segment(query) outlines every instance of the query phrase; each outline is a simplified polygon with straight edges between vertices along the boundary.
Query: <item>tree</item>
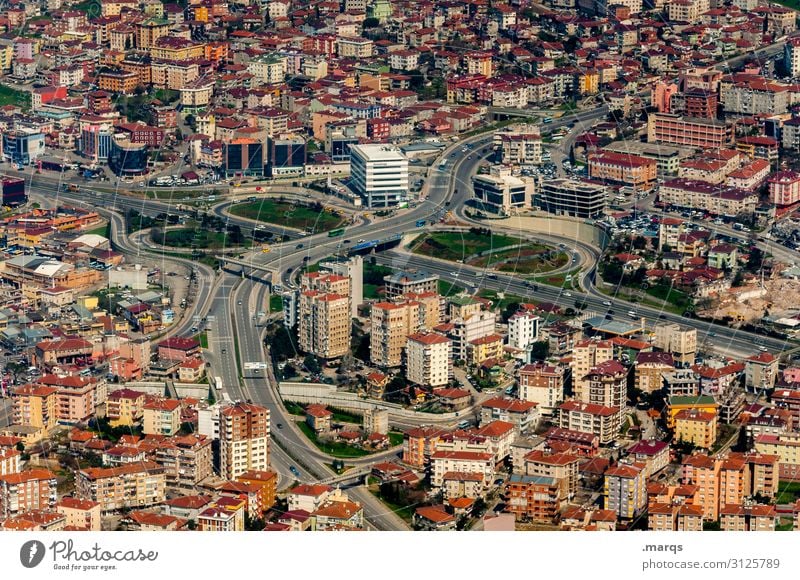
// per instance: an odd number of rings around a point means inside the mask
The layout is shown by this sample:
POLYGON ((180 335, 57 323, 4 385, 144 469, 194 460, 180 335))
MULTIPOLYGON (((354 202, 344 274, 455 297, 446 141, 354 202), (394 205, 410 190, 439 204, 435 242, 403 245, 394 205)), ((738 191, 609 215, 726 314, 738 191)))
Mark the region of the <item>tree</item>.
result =
POLYGON ((648 242, 646 238, 642 236, 638 236, 633 239, 632 244, 634 249, 639 250, 644 250, 647 246, 648 242))
POLYGON ((346 353, 341 359, 340 364, 337 370, 338 373, 345 374, 353 369, 354 365, 354 356, 350 353, 346 353))
POLYGON ((762 267, 765 256, 762 250, 756 246, 752 246, 750 250, 747 262, 745 268, 748 271, 754 273, 760 270, 762 267))
POLYGON ((545 340, 534 342, 531 346, 531 358, 534 360, 545 360, 549 355, 549 342, 545 340))
POLYGON ((502 320, 505 324, 519 309, 521 305, 517 302, 512 302, 507 305, 502 314, 502 320))
POLYGON ((304 359, 304 366, 308 372, 313 374, 317 374, 321 372, 322 368, 316 356, 312 354, 308 354, 304 359))
POLYGON ((21 442, 17 442, 16 447, 15 445, 16 450, 20 452, 24 452, 25 448, 25 447, 24 443, 20 441, 21 442))
POLYGON ((414 69, 405 73, 405 74, 410 77, 409 81, 411 90, 417 90, 421 89, 425 81, 425 77, 423 73, 418 69, 414 69))
POLYGON ((362 24, 364 29, 377 28, 380 24, 380 23, 378 19, 373 17, 369 17, 364 20, 362 24))
POLYGON ((165 241, 165 234, 162 229, 157 227, 153 227, 150 231, 150 236, 152 241, 156 244, 160 245, 164 245, 165 241))

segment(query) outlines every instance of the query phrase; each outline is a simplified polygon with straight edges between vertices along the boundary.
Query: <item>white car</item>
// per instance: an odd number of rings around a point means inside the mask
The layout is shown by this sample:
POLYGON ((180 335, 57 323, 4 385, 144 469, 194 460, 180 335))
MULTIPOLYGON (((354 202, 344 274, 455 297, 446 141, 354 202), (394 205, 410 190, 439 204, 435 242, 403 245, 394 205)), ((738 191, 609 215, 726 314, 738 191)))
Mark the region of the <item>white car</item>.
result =
POLYGON ((455 271, 450 272, 451 276, 458 277, 459 275, 459 273, 455 271))
POLYGON ((603 304, 605 306, 612 306, 612 303, 609 301, 604 301, 603 304))

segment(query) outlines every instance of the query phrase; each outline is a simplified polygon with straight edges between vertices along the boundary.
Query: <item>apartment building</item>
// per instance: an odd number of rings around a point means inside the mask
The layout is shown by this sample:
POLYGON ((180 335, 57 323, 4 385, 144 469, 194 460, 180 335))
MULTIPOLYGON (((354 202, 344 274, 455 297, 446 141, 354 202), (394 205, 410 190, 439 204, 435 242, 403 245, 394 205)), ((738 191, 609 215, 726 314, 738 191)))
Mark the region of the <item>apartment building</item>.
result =
POLYGON ((613 342, 608 341, 586 340, 576 343, 572 352, 572 358, 570 362, 570 366, 572 373, 572 386, 575 399, 585 402, 590 402, 590 393, 589 389, 590 381, 589 374, 592 369, 603 363, 613 360, 614 352, 613 342))
POLYGON ((761 392, 765 389, 770 389, 774 387, 779 371, 779 359, 775 356, 767 352, 763 352, 749 357, 745 360, 745 388, 757 392, 761 392))
POLYGON ((783 148, 788 151, 796 151, 800 150, 800 118, 794 117, 783 123, 782 133, 781 135, 783 148))
POLYGON ((467 360, 470 365, 479 366, 489 361, 497 361, 503 357, 503 337, 499 334, 493 333, 470 340, 467 344, 467 360))
POLYGON ((415 333, 407 337, 406 356, 406 376, 409 381, 420 386, 433 387, 446 385, 452 377, 452 343, 447 337, 434 333, 415 333))
POLYGON ((674 362, 671 354, 663 352, 639 352, 636 357, 634 368, 635 379, 634 382, 635 388, 647 393, 658 391, 662 389, 664 381, 663 378, 664 373, 669 373, 674 371, 674 362))
POLYGON ((302 350, 325 359, 334 359, 349 353, 351 334, 351 314, 349 278, 332 274, 322 276, 317 273, 303 275, 299 306, 299 343, 302 350))
POLYGON ((628 454, 636 464, 644 466, 645 477, 649 477, 658 472, 669 465, 670 458, 669 447, 668 443, 654 439, 640 440, 628 449, 628 454))
POLYGON ((631 520, 637 517, 647 507, 646 473, 641 467, 633 465, 620 463, 608 469, 604 475, 604 509, 614 511, 619 519, 631 520))
POLYGON ((435 488, 442 488, 448 475, 454 472, 479 474, 482 478, 481 484, 484 488, 490 484, 494 476, 494 455, 490 453, 471 451, 452 451, 444 450, 434 452, 431 456, 431 485, 435 488))
POLYGON ((419 330, 420 314, 419 303, 411 301, 393 303, 387 302, 379 302, 372 305, 371 311, 370 342, 370 359, 372 363, 380 367, 396 367, 401 365, 408 335, 414 334, 419 330))
POLYGON ((110 468, 88 468, 76 472, 76 493, 79 498, 99 502, 102 511, 143 507, 163 502, 166 497, 166 478, 164 468, 151 461, 143 461, 110 468))
POLYGON ((0 476, 3 476, 18 473, 20 470, 20 459, 21 453, 16 448, 10 447, 0 447, 0 476))
POLYGON ((57 480, 54 473, 46 469, 29 469, 24 471, 0 476, 0 518, 14 517, 33 510, 49 510, 55 506, 57 499, 57 480))
POLYGON ((710 450, 717 438, 717 431, 718 419, 716 413, 705 412, 695 409, 687 409, 679 412, 675 417, 674 439, 679 442, 691 443, 696 447, 702 449, 710 450))
POLYGON ((778 514, 775 505, 766 505, 747 503, 741 504, 732 504, 726 505, 720 509, 720 530, 725 531, 775 531, 778 520, 778 514))
POLYGON ((439 276, 424 271, 411 269, 398 271, 384 277, 384 282, 385 294, 387 299, 395 299, 407 294, 438 294, 438 286, 439 276))
POLYGON ((735 188, 724 185, 714 185, 706 182, 689 180, 681 178, 663 182, 660 189, 660 198, 664 204, 707 211, 709 213, 731 217, 754 214, 758 202, 758 195, 754 192, 735 188))
POLYGON ((480 311, 461 317, 451 319, 452 327, 447 336, 453 340, 452 350, 453 358, 456 359, 468 360, 472 351, 472 341, 495 334, 496 322, 496 316, 495 312, 487 310, 480 310, 480 311))
POLYGON ((658 174, 663 175, 672 175, 677 172, 680 161, 694 151, 688 148, 635 141, 623 140, 625 141, 616 141, 605 146, 604 151, 630 154, 655 160, 658 174))
POLYGON ((590 177, 610 183, 630 187, 637 191, 649 191, 655 186, 657 175, 657 162, 653 159, 625 153, 620 153, 609 151, 602 151, 588 156, 590 177))
POLYGON ((58 389, 54 387, 27 384, 13 390, 13 419, 15 425, 29 426, 48 431, 56 427, 58 423, 58 389))
POLYGON ((717 521, 719 516, 720 478, 721 461, 702 454, 695 454, 684 458, 682 465, 682 480, 684 484, 696 486, 693 504, 702 507, 704 518, 709 521, 717 521))
POLYGON ((740 459, 744 461, 746 473, 743 478, 747 485, 745 492, 746 496, 758 494, 768 497, 777 497, 779 484, 779 468, 780 456, 763 454, 756 452, 738 453, 732 452, 727 456, 731 459, 740 459))
POLYGON ((145 435, 163 435, 169 437, 175 435, 180 428, 181 410, 181 404, 179 400, 175 399, 158 399, 147 402, 143 407, 143 431, 145 435))
MULTIPOLYGON (((363 296, 363 258, 359 254, 345 259, 336 259, 323 262, 320 266, 336 275, 348 277, 350 281, 349 290, 351 305, 351 316, 355 319, 358 315, 358 309, 364 301, 363 296)), ((422 302, 429 303, 421 298, 417 302, 422 302)))
POLYGON ((558 407, 559 415, 559 427, 576 431, 597 435, 601 444, 611 443, 618 435, 621 424, 621 415, 619 409, 572 400, 568 400, 558 407))
POLYGON ((677 247, 680 236, 684 234, 686 230, 684 220, 678 218, 664 217, 659 224, 659 244, 658 249, 661 250, 665 245, 674 250, 677 247))
POLYGON ((262 511, 265 512, 274 506, 276 502, 278 478, 278 474, 273 471, 249 470, 239 476, 236 481, 255 486, 258 490, 258 503, 262 511))
POLYGON ((665 7, 667 12, 667 19, 673 22, 694 22, 699 20, 700 15, 708 11, 710 7, 710 0, 676 0, 672 2, 665 3, 665 7))
POLYGON ((154 452, 154 461, 164 469, 167 487, 173 488, 192 489, 214 473, 213 460, 212 439, 204 435, 193 434, 184 436, 173 437, 160 443, 154 452))
POLYGON ((499 150, 501 163, 509 165, 527 166, 540 165, 542 162, 542 142, 541 135, 537 133, 498 132, 494 134, 493 142, 495 149, 499 150))
POLYGON ((763 433, 755 437, 754 444, 754 448, 756 452, 767 455, 775 455, 779 457, 779 475, 780 479, 793 480, 800 477, 800 434, 792 433, 775 434, 767 433, 763 433))
POLYGON ((531 476, 514 474, 509 478, 506 488, 506 492, 509 497, 506 510, 514 515, 516 520, 520 520, 547 523, 553 523, 560 513, 561 504, 559 482, 552 477, 540 476, 531 476))
POLYGON ((682 365, 689 365, 694 364, 697 348, 697 333, 696 329, 688 327, 682 327, 677 324, 660 324, 655 326, 655 335, 652 343, 655 348, 671 354, 675 362, 682 365))
POLYGON ((244 510, 237 510, 233 511, 216 505, 213 505, 199 512, 197 520, 197 528, 199 531, 220 532, 233 532, 244 531, 244 510))
POLYGON ((579 474, 579 465, 582 460, 580 456, 568 453, 554 453, 541 450, 534 450, 524 456, 524 475, 535 477, 551 477, 558 483, 560 500, 568 500, 573 497, 577 490, 579 474))
POLYGON ((654 113, 648 116, 648 127, 647 140, 651 143, 660 143, 689 146, 704 149, 719 149, 730 143, 732 139, 732 128, 724 122, 706 118, 690 117, 667 113, 654 113))
POLYGON ((720 406, 712 396, 704 395, 697 395, 693 396, 672 396, 667 399, 667 404, 664 410, 667 429, 675 430, 675 417, 681 412, 685 410, 693 410, 715 414, 717 414, 720 406))
POLYGON ((287 73, 287 57, 272 53, 273 54, 262 54, 250 60, 247 64, 247 69, 254 77, 258 85, 275 85, 283 82, 287 73))
POLYGON ((778 388, 773 392, 772 401, 775 406, 784 409, 788 410, 791 414, 795 424, 800 424, 800 390, 789 389, 785 388, 778 388))
POLYGON ((449 431, 438 427, 428 426, 411 428, 404 433, 403 452, 402 461, 406 464, 421 469, 427 465, 439 442, 441 437, 449 431))
POLYGON ((318 509, 311 513, 312 523, 310 528, 314 531, 341 530, 355 530, 362 529, 364 521, 363 510, 360 504, 350 501, 329 501, 320 506, 318 509))
POLYGON ((371 57, 374 51, 374 44, 372 40, 359 37, 341 37, 336 40, 337 53, 340 58, 365 59, 371 57))
POLYGON ((95 501, 80 499, 68 496, 63 498, 55 504, 55 510, 66 518, 65 525, 77 529, 89 531, 101 531, 101 516, 102 512, 100 503, 95 501))
POLYGON ((519 311, 511 316, 508 321, 508 338, 507 345, 524 353, 529 351, 533 343, 539 340, 539 331, 541 326, 542 320, 539 316, 529 311, 519 311))
POLYGON ((589 373, 585 377, 588 381, 588 402, 597 405, 622 410, 626 404, 627 381, 628 369, 616 360, 610 360, 600 363, 590 369, 589 373))
POLYGON ((648 506, 648 529, 651 531, 703 531, 704 516, 703 509, 699 506, 688 504, 675 505, 670 503, 653 503, 648 506))
POLYGON ((769 191, 769 201, 777 206, 785 206, 792 205, 800 201, 800 174, 793 171, 786 170, 773 173, 767 179, 769 191))
POLYGON ((763 114, 772 115, 785 114, 788 110, 790 93, 788 85, 765 79, 763 77, 744 74, 734 74, 724 78, 720 84, 720 94, 719 99, 724 111, 730 113, 744 115, 754 115, 763 114))
POLYGON ((108 395, 106 403, 106 416, 109 422, 112 427, 123 426, 133 426, 139 422, 143 415, 143 407, 146 399, 145 393, 125 388, 114 390, 108 395))
POLYGON ((340 489, 321 484, 301 484, 294 487, 288 492, 287 499, 288 511, 302 510, 311 514, 328 501, 347 501, 347 496, 340 489))
POLYGON ((220 412, 220 475, 229 480, 234 479, 249 470, 266 471, 269 467, 269 453, 270 411, 265 407, 249 403, 238 403, 223 408, 220 412))
POLYGON ((525 401, 535 403, 541 414, 546 415, 551 415, 564 398, 564 387, 566 375, 566 367, 558 365, 550 365, 542 362, 525 365, 519 369, 518 382, 518 397, 525 401))
POLYGON ((502 421, 510 423, 514 425, 518 433, 526 431, 530 428, 535 428, 539 419, 539 415, 536 403, 503 397, 493 397, 484 401, 481 405, 480 423, 482 426, 493 421, 502 421))

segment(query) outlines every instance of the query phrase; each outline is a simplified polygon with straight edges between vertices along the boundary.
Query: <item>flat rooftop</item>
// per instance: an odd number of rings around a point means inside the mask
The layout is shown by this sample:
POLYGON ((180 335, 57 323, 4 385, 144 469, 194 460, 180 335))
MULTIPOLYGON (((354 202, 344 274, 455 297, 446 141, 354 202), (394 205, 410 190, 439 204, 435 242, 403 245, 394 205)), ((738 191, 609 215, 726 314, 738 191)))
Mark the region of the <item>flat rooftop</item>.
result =
POLYGON ((357 153, 363 158, 369 161, 401 161, 407 159, 398 148, 388 146, 381 144, 360 144, 358 145, 351 145, 351 152, 357 153))

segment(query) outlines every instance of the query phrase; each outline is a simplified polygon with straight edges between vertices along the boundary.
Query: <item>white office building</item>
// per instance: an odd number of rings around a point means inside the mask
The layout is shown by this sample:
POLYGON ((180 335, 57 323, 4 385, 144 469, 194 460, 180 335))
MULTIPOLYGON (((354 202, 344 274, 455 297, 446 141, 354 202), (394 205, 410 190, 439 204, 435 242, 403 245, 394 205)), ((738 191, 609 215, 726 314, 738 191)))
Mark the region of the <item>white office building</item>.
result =
POLYGON ((378 144, 365 144, 363 145, 351 145, 351 177, 353 190, 363 198, 367 207, 374 208, 395 207, 407 201, 409 188, 408 160, 397 148, 378 144))

